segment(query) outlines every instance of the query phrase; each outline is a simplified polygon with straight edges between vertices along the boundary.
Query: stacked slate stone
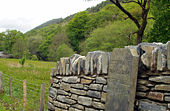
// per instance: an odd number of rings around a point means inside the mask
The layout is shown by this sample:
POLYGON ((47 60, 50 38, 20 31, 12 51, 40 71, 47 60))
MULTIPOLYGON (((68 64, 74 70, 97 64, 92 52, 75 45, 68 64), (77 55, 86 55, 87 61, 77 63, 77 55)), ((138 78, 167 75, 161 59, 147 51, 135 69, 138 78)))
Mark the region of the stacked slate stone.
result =
POLYGON ((56 68, 53 68, 51 74, 51 85, 49 89, 48 104, 47 102, 48 111, 103 111, 105 108, 106 97, 107 81, 108 70, 110 57, 110 53, 108 53, 100 51, 97 51, 93 52, 89 52, 87 56, 83 56, 76 54, 68 58, 61 58, 57 63, 57 64, 56 68))
POLYGON ((136 110, 145 111, 170 111, 170 42, 166 43, 168 44, 154 43, 153 44, 147 43, 142 43, 135 47, 125 47, 128 48, 135 48, 140 56, 140 65, 138 75, 137 85, 136 100, 136 110))

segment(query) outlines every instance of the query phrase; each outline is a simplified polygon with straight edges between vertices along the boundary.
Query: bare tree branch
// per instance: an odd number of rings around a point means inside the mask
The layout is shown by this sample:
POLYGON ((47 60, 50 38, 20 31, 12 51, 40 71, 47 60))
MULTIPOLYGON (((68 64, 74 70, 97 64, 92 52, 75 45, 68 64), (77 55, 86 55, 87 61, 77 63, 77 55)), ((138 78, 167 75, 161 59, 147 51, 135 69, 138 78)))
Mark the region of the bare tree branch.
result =
POLYGON ((136 24, 139 29, 141 27, 137 19, 134 17, 126 10, 120 5, 119 0, 116 0, 116 2, 112 0, 109 0, 114 4, 123 12, 136 24))

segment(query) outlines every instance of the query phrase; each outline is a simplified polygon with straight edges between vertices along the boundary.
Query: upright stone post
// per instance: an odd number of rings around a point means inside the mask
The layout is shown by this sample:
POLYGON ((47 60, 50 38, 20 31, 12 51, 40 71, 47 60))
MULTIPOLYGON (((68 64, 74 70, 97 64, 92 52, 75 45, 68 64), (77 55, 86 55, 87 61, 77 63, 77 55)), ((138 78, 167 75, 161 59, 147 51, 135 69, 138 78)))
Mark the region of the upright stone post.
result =
POLYGON ((119 49, 117 48, 113 50, 111 57, 109 68, 108 79, 107 96, 106 103, 106 107, 105 111, 133 111, 134 109, 134 105, 136 89, 136 85, 138 70, 138 58, 139 58, 136 50, 134 49, 129 49, 123 48, 125 49, 119 49))
POLYGON ((170 71, 170 40, 167 44, 167 66, 170 71))

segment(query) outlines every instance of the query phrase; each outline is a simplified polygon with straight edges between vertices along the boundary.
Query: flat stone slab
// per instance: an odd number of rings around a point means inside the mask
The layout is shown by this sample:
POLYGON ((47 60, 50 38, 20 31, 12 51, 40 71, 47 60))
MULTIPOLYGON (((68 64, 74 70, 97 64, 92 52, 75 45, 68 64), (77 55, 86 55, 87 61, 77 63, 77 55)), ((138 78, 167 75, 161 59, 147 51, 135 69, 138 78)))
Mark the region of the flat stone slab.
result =
POLYGON ((137 110, 144 111, 167 111, 165 106, 157 105, 156 103, 152 103, 144 101, 139 101, 139 109, 137 110))
POLYGON ((113 50, 111 57, 109 68, 108 81, 107 92, 106 107, 105 111, 133 111, 134 107, 135 95, 136 90, 136 86, 138 67, 138 58, 139 58, 136 50, 134 49, 117 49, 117 48, 113 50))

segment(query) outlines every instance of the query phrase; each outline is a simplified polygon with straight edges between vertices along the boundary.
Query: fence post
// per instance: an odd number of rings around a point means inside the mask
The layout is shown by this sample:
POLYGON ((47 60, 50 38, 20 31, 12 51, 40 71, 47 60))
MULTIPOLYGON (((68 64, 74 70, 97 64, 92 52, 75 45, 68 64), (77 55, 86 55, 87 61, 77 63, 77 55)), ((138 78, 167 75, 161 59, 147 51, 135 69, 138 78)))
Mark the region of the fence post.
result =
POLYGON ((23 96, 24 106, 25 110, 27 106, 27 97, 26 84, 26 80, 23 80, 23 96))
POLYGON ((11 98, 12 96, 12 78, 10 78, 9 83, 9 92, 11 98))
POLYGON ((3 90, 2 79, 2 72, 0 72, 0 94, 3 90))
POLYGON ((44 111, 45 109, 45 83, 41 84, 41 91, 40 104, 40 111, 44 111))

